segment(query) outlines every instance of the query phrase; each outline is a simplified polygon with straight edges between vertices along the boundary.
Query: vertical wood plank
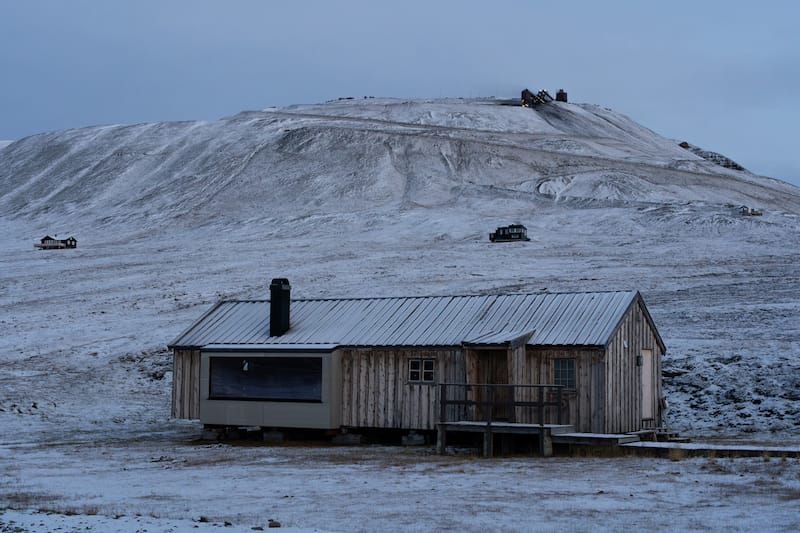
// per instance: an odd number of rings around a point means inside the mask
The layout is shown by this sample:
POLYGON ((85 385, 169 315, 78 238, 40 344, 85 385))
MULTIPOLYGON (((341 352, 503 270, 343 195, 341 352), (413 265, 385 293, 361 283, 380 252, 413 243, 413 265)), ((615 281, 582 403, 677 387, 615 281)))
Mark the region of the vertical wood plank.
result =
POLYGON ((357 349, 352 351, 353 372, 352 370, 353 380, 353 391, 352 414, 351 418, 353 427, 358 427, 360 423, 359 414, 359 405, 363 400, 360 393, 361 389, 361 351, 357 349))
POLYGON ((385 418, 387 384, 386 379, 386 354, 383 350, 375 354, 376 360, 377 384, 375 414, 375 422, 378 427, 386 427, 386 416, 385 418))
POLYGON ((174 418, 183 418, 180 393, 182 385, 182 350, 173 350, 173 370, 172 397, 171 416, 174 418))
POLYGON ((376 359, 374 351, 370 350, 366 354, 367 381, 366 384, 367 397, 365 423, 365 427, 376 427, 376 390, 377 386, 376 379, 376 359))
POLYGON ((200 352, 197 350, 193 350, 191 358, 191 381, 190 386, 191 418, 195 419, 199 419, 200 372, 200 352))
POLYGON ((345 350, 341 350, 340 359, 341 363, 341 377, 342 381, 341 386, 341 420, 343 426, 350 426, 351 384, 351 367, 349 350, 343 349, 345 350))
POLYGON ((393 351, 388 351, 386 356, 387 358, 387 427, 398 427, 396 415, 397 409, 397 377, 399 373, 397 367, 397 359, 393 351))

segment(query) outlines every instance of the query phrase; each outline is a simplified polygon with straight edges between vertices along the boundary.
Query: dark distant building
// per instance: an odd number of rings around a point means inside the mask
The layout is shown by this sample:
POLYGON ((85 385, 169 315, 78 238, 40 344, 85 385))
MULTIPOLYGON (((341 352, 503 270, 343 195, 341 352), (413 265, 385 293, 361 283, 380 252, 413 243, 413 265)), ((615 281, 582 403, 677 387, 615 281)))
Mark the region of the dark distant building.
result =
POLYGON ((529 241, 530 239, 527 235, 527 229, 524 225, 518 224, 513 224, 511 225, 497 228, 494 232, 490 233, 489 238, 491 242, 529 241))
POLYGON ((568 99, 567 92, 562 89, 559 89, 556 94, 556 101, 563 102, 568 102, 568 99))
POLYGON ((56 249, 77 248, 77 241, 73 236, 66 239, 56 239, 50 236, 46 236, 41 239, 39 243, 35 243, 33 247, 40 249, 56 249))

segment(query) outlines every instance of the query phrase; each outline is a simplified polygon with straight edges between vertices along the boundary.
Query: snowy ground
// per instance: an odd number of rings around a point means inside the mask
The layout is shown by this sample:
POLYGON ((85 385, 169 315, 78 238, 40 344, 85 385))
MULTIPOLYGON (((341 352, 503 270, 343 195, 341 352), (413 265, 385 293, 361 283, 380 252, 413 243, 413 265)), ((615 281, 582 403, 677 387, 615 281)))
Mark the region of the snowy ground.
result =
POLYGON ((435 457, 429 449, 232 446, 194 443, 199 427, 168 420, 172 361, 164 346, 219 298, 265 298, 271 277, 288 276, 296 298, 629 289, 641 290, 669 350, 663 363, 671 426, 695 437, 797 444, 800 425, 800 261, 800 191, 747 173, 716 172, 652 133, 600 108, 567 108, 575 117, 498 107, 478 112, 456 101, 422 105, 320 106, 248 113, 226 122, 98 128, 55 134, 0 148, 0 221, 5 237, 0 243, 0 499, 0 530, 168 530, 266 527, 269 517, 287 526, 329 531, 422 530, 618 530, 631 524, 662 529, 798 530, 800 468, 796 459, 577 459, 435 457), (491 245, 487 232, 510 222, 525 223, 533 240, 525 244, 491 245), (31 245, 45 233, 77 236, 77 250, 37 251, 31 245), (228 137, 233 150, 250 138, 243 127, 258 128, 258 142, 230 160, 215 142, 228 137), (741 217, 734 207, 743 202, 766 209, 763 217, 741 217), (224 184, 207 177, 235 167, 238 178, 224 184), (172 179, 175 168, 190 168, 197 175, 172 179), (592 137, 569 130, 577 120, 592 137))
POLYGON ((796 531, 800 524, 800 459, 687 459, 677 460, 630 458, 513 458, 486 460, 467 455, 436 456, 428 448, 293 446, 238 446, 192 442, 196 428, 181 425, 174 432, 95 440, 91 434, 79 440, 13 444, 2 447, 3 460, 9 455, 25 460, 21 466, 5 461, 2 489, 10 506, 42 510, 0 514, 0 525, 14 521, 38 531, 38 524, 76 529, 148 531, 187 530, 204 517, 212 527, 229 522, 236 532, 267 525, 269 518, 303 531, 615 531, 635 526, 656 530, 796 531))

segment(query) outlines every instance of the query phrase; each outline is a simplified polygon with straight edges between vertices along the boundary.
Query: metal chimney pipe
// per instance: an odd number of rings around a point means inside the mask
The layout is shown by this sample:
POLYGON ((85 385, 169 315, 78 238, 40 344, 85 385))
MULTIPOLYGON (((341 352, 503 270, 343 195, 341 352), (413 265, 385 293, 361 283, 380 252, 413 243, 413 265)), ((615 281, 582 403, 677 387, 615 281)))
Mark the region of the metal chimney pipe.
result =
POLYGON ((284 278, 274 278, 270 285, 270 336, 280 336, 290 329, 290 292, 291 288, 288 279, 284 278))

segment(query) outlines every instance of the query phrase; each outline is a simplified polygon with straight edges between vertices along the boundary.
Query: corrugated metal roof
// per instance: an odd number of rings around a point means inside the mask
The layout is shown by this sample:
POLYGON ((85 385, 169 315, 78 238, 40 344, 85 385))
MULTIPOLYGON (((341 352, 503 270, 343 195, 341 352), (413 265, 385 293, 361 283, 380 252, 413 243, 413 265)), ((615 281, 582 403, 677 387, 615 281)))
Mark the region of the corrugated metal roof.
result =
POLYGON ((269 337, 269 300, 221 301, 171 343, 169 347, 200 347, 212 344, 240 345, 261 344, 269 345, 332 344, 347 346, 456 346, 471 340, 506 342, 524 332, 534 332, 526 343, 530 345, 570 345, 605 346, 626 311, 639 294, 631 292, 556 293, 420 297, 398 297, 351 299, 303 299, 291 301, 291 326, 283 336, 269 337))

